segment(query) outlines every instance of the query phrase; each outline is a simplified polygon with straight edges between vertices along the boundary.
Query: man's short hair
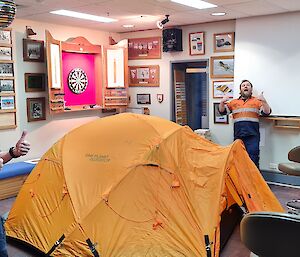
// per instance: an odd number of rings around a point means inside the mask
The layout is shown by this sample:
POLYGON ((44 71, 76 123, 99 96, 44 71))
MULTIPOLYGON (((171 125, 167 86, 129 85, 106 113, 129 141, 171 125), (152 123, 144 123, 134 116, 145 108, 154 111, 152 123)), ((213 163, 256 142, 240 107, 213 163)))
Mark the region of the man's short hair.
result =
POLYGON ((252 89, 253 87, 253 86, 251 82, 249 80, 245 79, 246 80, 242 80, 242 82, 241 82, 239 87, 241 90, 241 86, 244 82, 248 82, 251 86, 252 89))

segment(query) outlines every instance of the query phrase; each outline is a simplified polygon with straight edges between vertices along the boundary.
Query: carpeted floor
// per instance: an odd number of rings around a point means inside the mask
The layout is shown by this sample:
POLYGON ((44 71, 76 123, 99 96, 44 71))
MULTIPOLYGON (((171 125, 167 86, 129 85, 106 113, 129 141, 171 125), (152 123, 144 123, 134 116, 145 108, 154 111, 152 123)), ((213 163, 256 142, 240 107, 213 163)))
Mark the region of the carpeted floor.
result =
MULTIPOLYGON (((241 243, 239 233, 239 226, 237 226, 234 231, 231 237, 227 243, 225 247, 221 253, 220 257, 249 257, 250 253, 248 249, 241 243)), ((274 185, 270 185, 270 187, 279 200, 282 204, 284 206, 287 201, 293 199, 299 198, 300 192, 300 188, 292 188, 284 186, 274 185)), ((31 250, 16 242, 8 241, 8 247, 9 257, 38 257, 38 255, 31 250)), ((0 215, 8 211, 9 211, 15 200, 15 198, 10 198, 0 202, 0 215)))

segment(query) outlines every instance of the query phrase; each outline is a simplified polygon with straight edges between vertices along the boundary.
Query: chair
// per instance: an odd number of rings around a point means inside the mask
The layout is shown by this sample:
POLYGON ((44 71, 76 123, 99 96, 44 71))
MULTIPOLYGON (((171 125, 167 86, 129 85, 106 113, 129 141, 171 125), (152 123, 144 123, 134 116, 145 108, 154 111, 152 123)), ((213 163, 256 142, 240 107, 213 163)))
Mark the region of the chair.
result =
POLYGON ((300 230, 300 216, 292 214, 271 212, 257 212, 245 215, 241 222, 240 230, 241 240, 249 250, 260 257, 300 257, 300 252, 299 234, 300 230))
MULTIPOLYGON (((285 163, 281 163, 278 165, 278 169, 284 173, 289 175, 300 176, 300 146, 298 146, 289 151, 288 155, 288 159, 292 162, 285 163)), ((300 214, 300 200, 292 200, 287 202, 287 206, 289 210, 290 213, 299 214, 300 214)))

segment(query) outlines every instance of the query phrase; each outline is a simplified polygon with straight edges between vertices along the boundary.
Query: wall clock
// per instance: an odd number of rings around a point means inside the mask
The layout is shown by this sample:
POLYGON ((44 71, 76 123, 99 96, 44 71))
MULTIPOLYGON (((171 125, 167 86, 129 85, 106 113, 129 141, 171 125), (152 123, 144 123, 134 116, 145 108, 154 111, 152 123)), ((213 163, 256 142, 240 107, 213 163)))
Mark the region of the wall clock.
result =
POLYGON ((71 70, 68 76, 68 86, 72 92, 76 94, 80 94, 84 92, 86 89, 88 85, 88 78, 86 73, 80 68, 73 68, 75 69, 71 70))

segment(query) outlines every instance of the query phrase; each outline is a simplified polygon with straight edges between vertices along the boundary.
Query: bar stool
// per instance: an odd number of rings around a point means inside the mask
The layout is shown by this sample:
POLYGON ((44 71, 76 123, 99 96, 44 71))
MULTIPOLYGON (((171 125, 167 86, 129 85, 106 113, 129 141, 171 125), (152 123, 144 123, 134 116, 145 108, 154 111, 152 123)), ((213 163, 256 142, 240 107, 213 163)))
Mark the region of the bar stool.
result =
MULTIPOLYGON (((288 159, 292 162, 285 163, 281 163, 278 165, 278 169, 284 173, 289 175, 300 176, 300 146, 298 146, 289 151, 288 155, 288 159)), ((300 214, 300 199, 296 199, 298 200, 291 200, 287 202, 287 205, 289 213, 298 214, 300 214)))
POLYGON ((241 240, 250 251, 260 257, 299 257, 300 255, 299 233, 300 229, 300 216, 286 213, 266 212, 255 212, 245 215, 241 222, 240 229, 241 240))

